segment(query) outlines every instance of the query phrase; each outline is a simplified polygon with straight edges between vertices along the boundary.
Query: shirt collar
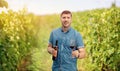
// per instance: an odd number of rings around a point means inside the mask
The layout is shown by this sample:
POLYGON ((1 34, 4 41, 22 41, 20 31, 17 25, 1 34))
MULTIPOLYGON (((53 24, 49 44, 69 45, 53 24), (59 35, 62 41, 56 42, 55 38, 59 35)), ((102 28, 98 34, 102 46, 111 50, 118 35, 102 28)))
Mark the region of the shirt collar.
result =
MULTIPOLYGON (((64 33, 68 33, 71 29, 71 27, 68 28, 70 29, 66 30, 68 31, 64 33)), ((60 29, 62 33, 63 31, 62 26, 60 29)))

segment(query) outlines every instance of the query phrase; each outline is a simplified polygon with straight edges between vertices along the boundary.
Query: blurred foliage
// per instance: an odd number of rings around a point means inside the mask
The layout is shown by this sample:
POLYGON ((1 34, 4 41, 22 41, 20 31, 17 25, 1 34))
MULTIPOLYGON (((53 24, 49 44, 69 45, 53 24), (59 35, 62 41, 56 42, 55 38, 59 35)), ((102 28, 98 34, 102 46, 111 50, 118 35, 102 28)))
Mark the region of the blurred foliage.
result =
POLYGON ((0 15, 0 58, 1 56, 0 61, 0 71, 17 71, 17 67, 19 67, 19 64, 24 57, 28 54, 29 51, 30 53, 31 48, 36 47, 36 40, 37 38, 35 36, 36 33, 35 28, 33 24, 31 24, 33 16, 32 18, 32 16, 27 14, 25 11, 25 10, 18 12, 14 12, 11 10, 9 10, 8 13, 2 12, 0 15))
POLYGON ((0 7, 4 7, 8 8, 8 3, 4 0, 0 0, 0 7))
POLYGON ((78 14, 75 13, 76 16, 74 17, 78 17, 77 20, 79 20, 74 22, 79 24, 74 25, 75 28, 80 31, 83 36, 87 52, 87 58, 84 60, 79 60, 82 61, 77 64, 80 64, 79 67, 82 67, 83 71, 119 71, 120 69, 120 51, 120 33, 120 8, 112 7, 109 9, 100 9, 89 11, 84 12, 82 13, 78 12, 78 14))
MULTIPOLYGON (((23 11, 15 12, 11 10, 10 9, 7 13, 3 12, 0 15, 0 64, 0 71, 47 71, 51 71, 52 61, 51 57, 52 56, 47 53, 47 46, 50 33, 52 30, 61 26, 60 17, 58 14, 47 15, 35 16, 37 15, 27 13, 26 9, 21 10, 23 11)), ((72 27, 79 31, 83 37, 87 53, 87 57, 84 59, 78 60, 78 70, 83 71, 119 71, 120 69, 120 47, 120 19, 120 8, 114 7, 112 7, 108 9, 97 9, 93 10, 81 12, 73 12, 73 16, 72 27)))

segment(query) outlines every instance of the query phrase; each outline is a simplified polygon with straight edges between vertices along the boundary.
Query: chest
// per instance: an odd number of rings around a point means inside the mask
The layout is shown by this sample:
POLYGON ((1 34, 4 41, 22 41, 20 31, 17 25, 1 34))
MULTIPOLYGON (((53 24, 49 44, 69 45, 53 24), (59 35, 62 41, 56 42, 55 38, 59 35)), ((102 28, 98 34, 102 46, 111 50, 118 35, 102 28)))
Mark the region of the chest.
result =
POLYGON ((77 40, 76 35, 75 33, 57 33, 53 35, 53 46, 55 46, 56 42, 57 41, 58 41, 58 45, 63 45, 67 47, 72 46, 76 46, 76 38, 77 40))

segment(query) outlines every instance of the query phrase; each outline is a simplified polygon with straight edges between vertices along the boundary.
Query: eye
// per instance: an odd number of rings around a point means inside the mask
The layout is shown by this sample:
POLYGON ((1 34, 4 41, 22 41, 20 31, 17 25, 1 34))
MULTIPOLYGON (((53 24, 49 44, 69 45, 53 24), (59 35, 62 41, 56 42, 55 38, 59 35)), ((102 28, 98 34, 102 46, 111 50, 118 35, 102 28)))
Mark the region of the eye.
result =
POLYGON ((66 17, 69 19, 70 19, 70 17, 66 17))
POLYGON ((67 17, 62 17, 64 19, 67 17))

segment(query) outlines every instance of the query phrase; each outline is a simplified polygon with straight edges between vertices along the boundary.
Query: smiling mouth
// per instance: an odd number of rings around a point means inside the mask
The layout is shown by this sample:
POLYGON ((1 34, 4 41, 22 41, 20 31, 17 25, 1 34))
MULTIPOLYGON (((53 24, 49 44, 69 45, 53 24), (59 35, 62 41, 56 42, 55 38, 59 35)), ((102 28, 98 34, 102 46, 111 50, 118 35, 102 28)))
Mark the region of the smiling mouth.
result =
POLYGON ((63 23, 67 24, 69 22, 66 21, 63 23))
POLYGON ((69 23, 64 23, 64 25, 67 25, 69 23))

